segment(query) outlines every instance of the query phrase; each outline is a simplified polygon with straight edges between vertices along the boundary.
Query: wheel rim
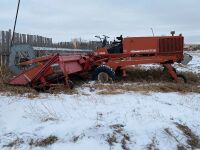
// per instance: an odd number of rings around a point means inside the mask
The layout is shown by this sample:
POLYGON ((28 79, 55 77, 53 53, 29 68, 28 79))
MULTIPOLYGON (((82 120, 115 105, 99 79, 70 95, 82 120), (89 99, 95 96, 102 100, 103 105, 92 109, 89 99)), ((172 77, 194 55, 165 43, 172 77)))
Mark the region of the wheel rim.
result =
POLYGON ((108 74, 104 72, 102 72, 98 74, 98 81, 102 83, 105 83, 109 81, 110 79, 108 74))
POLYGON ((32 65, 27 65, 22 67, 17 64, 21 63, 21 60, 25 59, 28 60, 35 58, 34 48, 29 45, 25 44, 26 45, 16 45, 12 46, 10 53, 9 60, 9 69, 10 69, 12 73, 17 74, 21 73, 24 69, 28 69, 29 68, 34 67, 33 63, 32 65))

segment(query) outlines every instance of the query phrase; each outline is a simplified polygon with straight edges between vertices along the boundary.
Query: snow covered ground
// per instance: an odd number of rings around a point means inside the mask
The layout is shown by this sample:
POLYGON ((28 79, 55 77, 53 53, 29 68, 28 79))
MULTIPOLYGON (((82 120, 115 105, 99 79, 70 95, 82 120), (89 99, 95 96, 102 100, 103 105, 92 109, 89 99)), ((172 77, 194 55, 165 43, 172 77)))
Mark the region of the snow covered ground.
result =
MULTIPOLYGON (((184 53, 190 54, 193 58, 191 62, 187 65, 174 64, 174 69, 175 67, 177 71, 187 72, 200 73, 200 50, 196 51, 187 51, 184 53)), ((159 65, 141 65, 139 66, 143 69, 148 69, 149 67, 158 68, 161 66, 159 65)))
POLYGON ((179 70, 184 71, 188 71, 196 73, 200 73, 200 50, 196 51, 185 52, 191 55, 192 57, 193 55, 193 59, 187 66, 179 68, 180 67, 176 65, 176 66, 178 69, 179 70))
MULTIPOLYGON (((145 93, 127 92, 122 94, 108 95, 98 95, 96 91, 91 90, 87 87, 78 88, 79 94, 70 95, 62 94, 57 95, 45 94, 40 94, 39 97, 31 99, 25 97, 10 96, 0 95, 0 149, 5 150, 10 149, 29 150, 27 149, 40 150, 95 150, 107 150, 111 149, 116 150, 134 150, 149 149, 172 150, 180 148, 184 149, 195 149, 200 148, 199 138, 200 136, 200 94, 196 93, 181 94, 179 93, 145 93), (55 136, 58 140, 53 144, 45 147, 36 145, 36 143, 50 136, 55 136)), ((186 67, 180 70, 187 71, 200 72, 200 52, 190 52, 194 57, 192 62, 186 67)))

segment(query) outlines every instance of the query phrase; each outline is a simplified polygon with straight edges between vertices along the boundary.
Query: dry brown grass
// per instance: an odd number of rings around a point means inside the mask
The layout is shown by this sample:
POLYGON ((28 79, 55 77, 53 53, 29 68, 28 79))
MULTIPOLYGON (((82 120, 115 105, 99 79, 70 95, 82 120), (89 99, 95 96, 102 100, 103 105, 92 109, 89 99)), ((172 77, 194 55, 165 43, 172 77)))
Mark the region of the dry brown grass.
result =
POLYGON ((133 92, 140 92, 144 93, 153 92, 174 92, 187 93, 189 92, 200 93, 200 74, 195 74, 190 72, 182 73, 187 79, 189 81, 186 83, 177 83, 171 80, 168 74, 163 72, 161 68, 154 68, 146 70, 142 69, 132 68, 128 68, 127 71, 127 75, 128 75, 125 81, 116 81, 115 83, 111 84, 96 84, 91 87, 98 90, 99 90, 98 94, 108 95, 119 94, 126 92, 124 91, 133 92))
MULTIPOLYGON (((127 69, 127 76, 126 80, 129 82, 141 82, 152 83, 169 82, 173 82, 172 80, 166 72, 163 72, 163 68, 156 68, 152 67, 147 70, 135 67, 130 67, 128 68, 127 69)), ((196 84, 200 85, 200 74, 196 74, 191 72, 177 72, 183 75, 187 78, 188 84, 196 84)))
POLYGON ((165 74, 163 72, 161 68, 155 68, 151 67, 153 68, 147 70, 136 67, 128 67, 127 70, 127 76, 126 80, 130 82, 155 82, 168 81, 168 76, 165 74))
MULTIPOLYGON (((196 74, 189 72, 185 73, 181 73, 187 77, 188 83, 186 84, 179 84, 175 83, 169 78, 168 74, 164 73, 163 72, 162 68, 153 68, 146 70, 143 69, 131 67, 127 69, 127 75, 128 75, 125 81, 119 80, 112 84, 99 84, 92 85, 92 88, 99 90, 98 94, 108 95, 109 94, 111 95, 124 93, 126 91, 132 92, 131 91, 148 93, 149 92, 175 92, 186 93, 191 92, 200 93, 200 74, 196 74), (129 84, 124 84, 124 83, 128 83, 129 84)), ((6 67, 2 66, 1 68, 0 66, 0 91, 1 93, 5 93, 8 95, 25 95, 23 94, 28 93, 26 96, 29 98, 33 98, 37 97, 39 93, 37 91, 30 87, 16 86, 12 86, 7 84, 12 76, 12 75, 8 70, 6 67)), ((52 94, 66 93, 67 94, 78 94, 78 92, 76 88, 72 89, 72 90, 63 85, 57 85, 54 87, 50 88, 48 92, 52 94)), ((75 82, 76 87, 84 86, 83 85, 84 82, 76 79, 75 82)), ((91 88, 90 84, 85 86, 90 86, 91 88)))
POLYGON ((115 129, 113 130, 117 133, 121 133, 124 129, 123 130, 124 126, 125 125, 119 124, 115 124, 109 127, 113 129, 115 129))
POLYGON ((8 95, 23 95, 28 92, 27 97, 33 98, 37 96, 38 95, 38 91, 37 93, 33 88, 20 86, 14 86, 7 84, 9 83, 9 79, 11 79, 12 75, 9 71, 7 67, 3 66, 0 66, 0 92, 2 93, 6 93, 8 95))
POLYGON ((113 134, 108 134, 106 140, 109 145, 112 146, 116 143, 118 143, 117 140, 116 136, 113 132, 113 134))
POLYGON ((15 149, 20 146, 20 145, 24 143, 24 140, 20 138, 15 139, 14 141, 12 141, 9 143, 5 145, 2 146, 5 147, 12 149, 11 148, 15 149))
POLYGON ((52 85, 50 89, 45 92, 47 92, 53 94, 59 94, 64 93, 69 95, 78 94, 78 92, 76 88, 71 89, 66 86, 67 85, 61 84, 56 84, 52 85))
POLYGON ((29 143, 30 146, 39 147, 44 147, 54 144, 57 140, 58 142, 58 137, 54 136, 50 135, 52 136, 47 137, 47 138, 35 140, 34 142, 33 138, 29 143))
POLYGON ((144 93, 153 92, 174 92, 187 93, 189 92, 200 93, 200 89, 198 86, 187 84, 166 83, 161 83, 157 84, 153 83, 145 84, 141 83, 135 84, 127 84, 115 83, 113 84, 97 84, 93 85, 93 89, 94 88, 100 91, 97 93, 101 95, 106 95, 121 94, 125 92, 140 92, 144 93))
POLYGON ((159 150, 159 148, 157 148, 158 144, 158 140, 157 142, 156 137, 153 137, 150 144, 147 145, 147 150, 159 150))
POLYGON ((192 149, 200 149, 200 137, 198 136, 194 133, 192 131, 188 126, 182 124, 176 123, 175 123, 177 128, 182 131, 185 136, 187 137, 187 141, 188 145, 190 145, 192 149))
POLYGON ((125 133, 124 126, 123 124, 112 124, 114 125, 110 125, 110 128, 114 131, 110 134, 108 134, 106 140, 110 147, 111 150, 113 148, 111 148, 114 144, 118 143, 121 144, 121 148, 124 150, 129 150, 130 148, 129 149, 129 144, 131 141, 129 134, 126 131, 125 133))
MULTIPOLYGON (((7 67, 3 66, 0 66, 0 92, 5 94, 9 96, 17 95, 21 96, 25 96, 31 99, 38 97, 39 93, 34 89, 32 87, 18 86, 8 85, 9 81, 13 76, 9 71, 7 67)), ((77 90, 75 89, 70 89, 63 85, 58 85, 52 86, 48 91, 44 91, 53 94, 58 94, 62 93, 71 94, 77 94, 77 90)))
POLYGON ((76 135, 72 137, 71 142, 76 143, 80 140, 84 138, 85 137, 85 133, 83 133, 77 136, 76 135))
POLYGON ((184 145, 184 144, 180 142, 182 141, 179 141, 178 137, 174 135, 173 131, 169 128, 165 128, 164 130, 166 134, 172 138, 178 143, 177 148, 177 150, 187 150, 189 148, 188 145, 184 145))

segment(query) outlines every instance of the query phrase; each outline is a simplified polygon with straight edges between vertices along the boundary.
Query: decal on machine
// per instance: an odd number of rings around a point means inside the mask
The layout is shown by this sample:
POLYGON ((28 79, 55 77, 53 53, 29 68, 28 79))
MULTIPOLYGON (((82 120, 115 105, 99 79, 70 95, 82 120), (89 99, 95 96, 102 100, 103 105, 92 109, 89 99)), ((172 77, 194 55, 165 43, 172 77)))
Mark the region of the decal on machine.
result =
POLYGON ((156 51, 156 49, 147 49, 143 50, 132 50, 129 52, 134 53, 142 53, 140 52, 145 53, 143 52, 148 53, 155 53, 156 51))

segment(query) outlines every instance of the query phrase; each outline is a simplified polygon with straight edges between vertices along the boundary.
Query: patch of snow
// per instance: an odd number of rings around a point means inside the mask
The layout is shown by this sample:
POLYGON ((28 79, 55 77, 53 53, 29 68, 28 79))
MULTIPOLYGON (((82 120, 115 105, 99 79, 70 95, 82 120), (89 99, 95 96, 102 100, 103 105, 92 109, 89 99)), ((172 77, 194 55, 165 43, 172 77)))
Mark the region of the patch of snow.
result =
MULTIPOLYGON (((188 51, 184 52, 192 56, 194 58, 189 63, 188 65, 184 65, 176 63, 172 66, 174 66, 174 69, 175 67, 177 71, 186 72, 200 73, 200 51, 188 51)), ((142 69, 146 69, 147 71, 150 67, 152 69, 163 68, 162 66, 155 64, 150 64, 146 65, 137 65, 142 69)))
MULTIPOLYGON (((175 122, 185 123, 199 135, 200 135, 200 122, 199 118, 200 112, 199 94, 189 94, 183 95, 176 93, 151 93, 148 95, 137 93, 129 93, 107 96, 96 95, 95 92, 90 92, 84 89, 84 92, 88 92, 90 96, 70 95, 65 95, 63 94, 55 96, 51 95, 41 94, 40 98, 30 100, 26 98, 0 96, 0 139, 8 139, 8 133, 12 133, 13 137, 12 140, 16 137, 29 140, 54 135, 58 137, 60 140, 49 148, 54 149, 60 149, 64 148, 73 149, 99 149, 108 149, 109 145, 106 141, 108 135, 112 135, 115 131, 111 127, 112 125, 119 124, 124 125, 122 133, 127 133, 130 137, 130 142, 127 146, 131 149, 143 149, 155 136, 159 144, 158 147, 165 149, 174 149, 177 143, 174 141, 172 145, 164 130, 165 128, 169 128, 175 131, 175 122), (73 141, 73 137, 79 137, 76 142, 73 141), (168 141, 166 144, 166 137, 168 141)), ((122 136, 119 132, 116 136, 119 143, 114 143, 113 148, 122 149, 121 144, 122 136)), ((22 145, 19 149, 27 149, 28 143, 25 142, 26 146, 22 145)), ((5 141, 1 140, 0 147, 6 144, 5 141)), ((43 149, 38 147, 34 149, 43 149)), ((178 136, 184 136, 179 134, 178 136)))
POLYGON ((186 53, 190 54, 193 58, 191 62, 187 65, 182 67, 180 67, 177 65, 176 64, 177 70, 187 72, 187 71, 196 73, 200 73, 200 51, 187 51, 186 53))

